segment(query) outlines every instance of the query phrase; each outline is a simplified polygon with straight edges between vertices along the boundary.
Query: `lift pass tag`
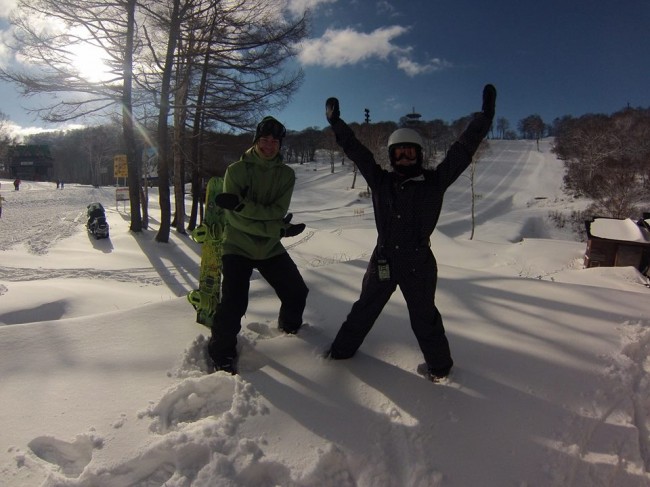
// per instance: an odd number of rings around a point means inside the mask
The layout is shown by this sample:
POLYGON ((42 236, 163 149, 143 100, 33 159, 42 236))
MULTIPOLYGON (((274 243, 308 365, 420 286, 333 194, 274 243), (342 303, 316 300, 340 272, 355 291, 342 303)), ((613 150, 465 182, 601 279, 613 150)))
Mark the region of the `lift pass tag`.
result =
POLYGON ((386 281, 390 280, 390 270, 388 262, 384 259, 380 259, 379 261, 378 259, 378 276, 380 281, 386 281))

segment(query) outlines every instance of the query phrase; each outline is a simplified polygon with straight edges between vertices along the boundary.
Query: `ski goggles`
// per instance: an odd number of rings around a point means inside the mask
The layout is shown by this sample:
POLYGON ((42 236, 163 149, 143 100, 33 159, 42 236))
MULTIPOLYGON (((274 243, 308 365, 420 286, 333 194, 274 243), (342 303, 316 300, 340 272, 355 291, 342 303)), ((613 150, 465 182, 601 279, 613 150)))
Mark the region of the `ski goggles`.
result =
POLYGON ((391 148, 392 150, 392 155, 394 160, 398 160, 402 158, 406 158, 412 160, 416 159, 418 155, 418 150, 416 146, 412 145, 396 145, 391 148))

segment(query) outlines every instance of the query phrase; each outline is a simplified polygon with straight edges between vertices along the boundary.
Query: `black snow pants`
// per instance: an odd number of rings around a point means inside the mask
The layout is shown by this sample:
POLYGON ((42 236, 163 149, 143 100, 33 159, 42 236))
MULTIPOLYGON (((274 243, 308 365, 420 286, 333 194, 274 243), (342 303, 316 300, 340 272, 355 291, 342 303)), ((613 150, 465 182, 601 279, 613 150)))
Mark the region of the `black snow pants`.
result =
POLYGON ((209 354, 214 362, 218 364, 236 357, 237 336, 241 329, 241 319, 246 312, 248 305, 248 297, 252 272, 255 267, 274 290, 281 302, 278 321, 285 329, 297 328, 302 324, 303 314, 308 293, 308 289, 295 264, 287 252, 271 258, 262 260, 253 260, 242 256, 229 254, 222 257, 222 298, 213 320, 211 336, 208 347, 209 354))
POLYGON ((399 285, 407 305, 411 326, 429 368, 436 371, 448 371, 453 365, 449 346, 441 316, 435 304, 435 294, 437 282, 437 265, 434 257, 429 248, 421 247, 409 255, 408 262, 393 262, 390 269, 391 279, 383 281, 379 279, 376 249, 373 254, 363 279, 360 297, 354 304, 346 320, 342 325, 331 347, 332 358, 351 358, 360 346, 393 293, 399 285))

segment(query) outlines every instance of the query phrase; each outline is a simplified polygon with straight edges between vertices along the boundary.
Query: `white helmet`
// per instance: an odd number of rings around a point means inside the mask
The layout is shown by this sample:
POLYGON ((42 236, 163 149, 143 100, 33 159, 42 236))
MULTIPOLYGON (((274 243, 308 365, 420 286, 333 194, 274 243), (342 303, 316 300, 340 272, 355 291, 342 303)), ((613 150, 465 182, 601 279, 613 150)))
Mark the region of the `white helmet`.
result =
POLYGON ((411 145, 416 147, 417 151, 417 163, 411 169, 401 168, 399 172, 420 173, 422 169, 423 159, 423 141, 419 133, 412 129, 408 128, 399 128, 390 135, 388 141, 388 150, 389 160, 392 166, 395 167, 394 154, 394 147, 400 145, 411 145))
POLYGON ((401 144, 411 144, 416 145, 420 147, 420 150, 423 146, 423 142, 421 136, 415 130, 408 128, 399 128, 392 133, 389 137, 388 142, 388 149, 390 153, 391 146, 401 144))

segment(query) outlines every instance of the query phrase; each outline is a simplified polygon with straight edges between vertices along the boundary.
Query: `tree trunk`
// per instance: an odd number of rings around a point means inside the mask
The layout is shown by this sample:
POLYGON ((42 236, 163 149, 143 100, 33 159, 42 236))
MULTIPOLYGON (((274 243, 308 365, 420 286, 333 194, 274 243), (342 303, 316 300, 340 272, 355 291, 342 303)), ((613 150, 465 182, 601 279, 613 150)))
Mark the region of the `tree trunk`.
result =
MULTIPOLYGON (((201 151, 202 132, 204 120, 204 108, 207 90, 206 86, 211 57, 209 47, 205 53, 200 81, 198 89, 196 110, 194 115, 191 146, 192 182, 191 181, 192 201, 191 213, 188 228, 190 232, 196 227, 197 221, 197 213, 200 212, 200 224, 203 220, 203 177, 201 151)), ((216 22, 213 20, 210 27, 210 32, 209 39, 212 39, 214 33, 216 22)))
POLYGON ((173 155, 174 165, 174 183, 175 205, 175 226, 177 231, 182 234, 186 234, 185 227, 185 176, 184 151, 185 129, 187 114, 188 79, 190 67, 189 64, 185 66, 179 66, 177 74, 177 79, 180 83, 175 92, 174 129, 173 155))
POLYGON ((159 201, 161 210, 160 227, 155 241, 167 243, 169 239, 171 224, 171 209, 169 179, 169 162, 170 158, 168 124, 168 117, 170 109, 170 91, 175 49, 179 34, 180 23, 179 18, 179 8, 180 0, 174 0, 168 41, 160 93, 160 108, 158 120, 158 132, 157 136, 159 156, 159 201))
POLYGON ((142 232, 142 222, 140 210, 140 180, 139 161, 137 155, 132 108, 133 57, 136 0, 129 0, 127 4, 127 33, 123 64, 123 72, 124 76, 122 96, 122 118, 123 134, 125 143, 127 160, 129 193, 131 217, 130 230, 136 232, 142 232))

